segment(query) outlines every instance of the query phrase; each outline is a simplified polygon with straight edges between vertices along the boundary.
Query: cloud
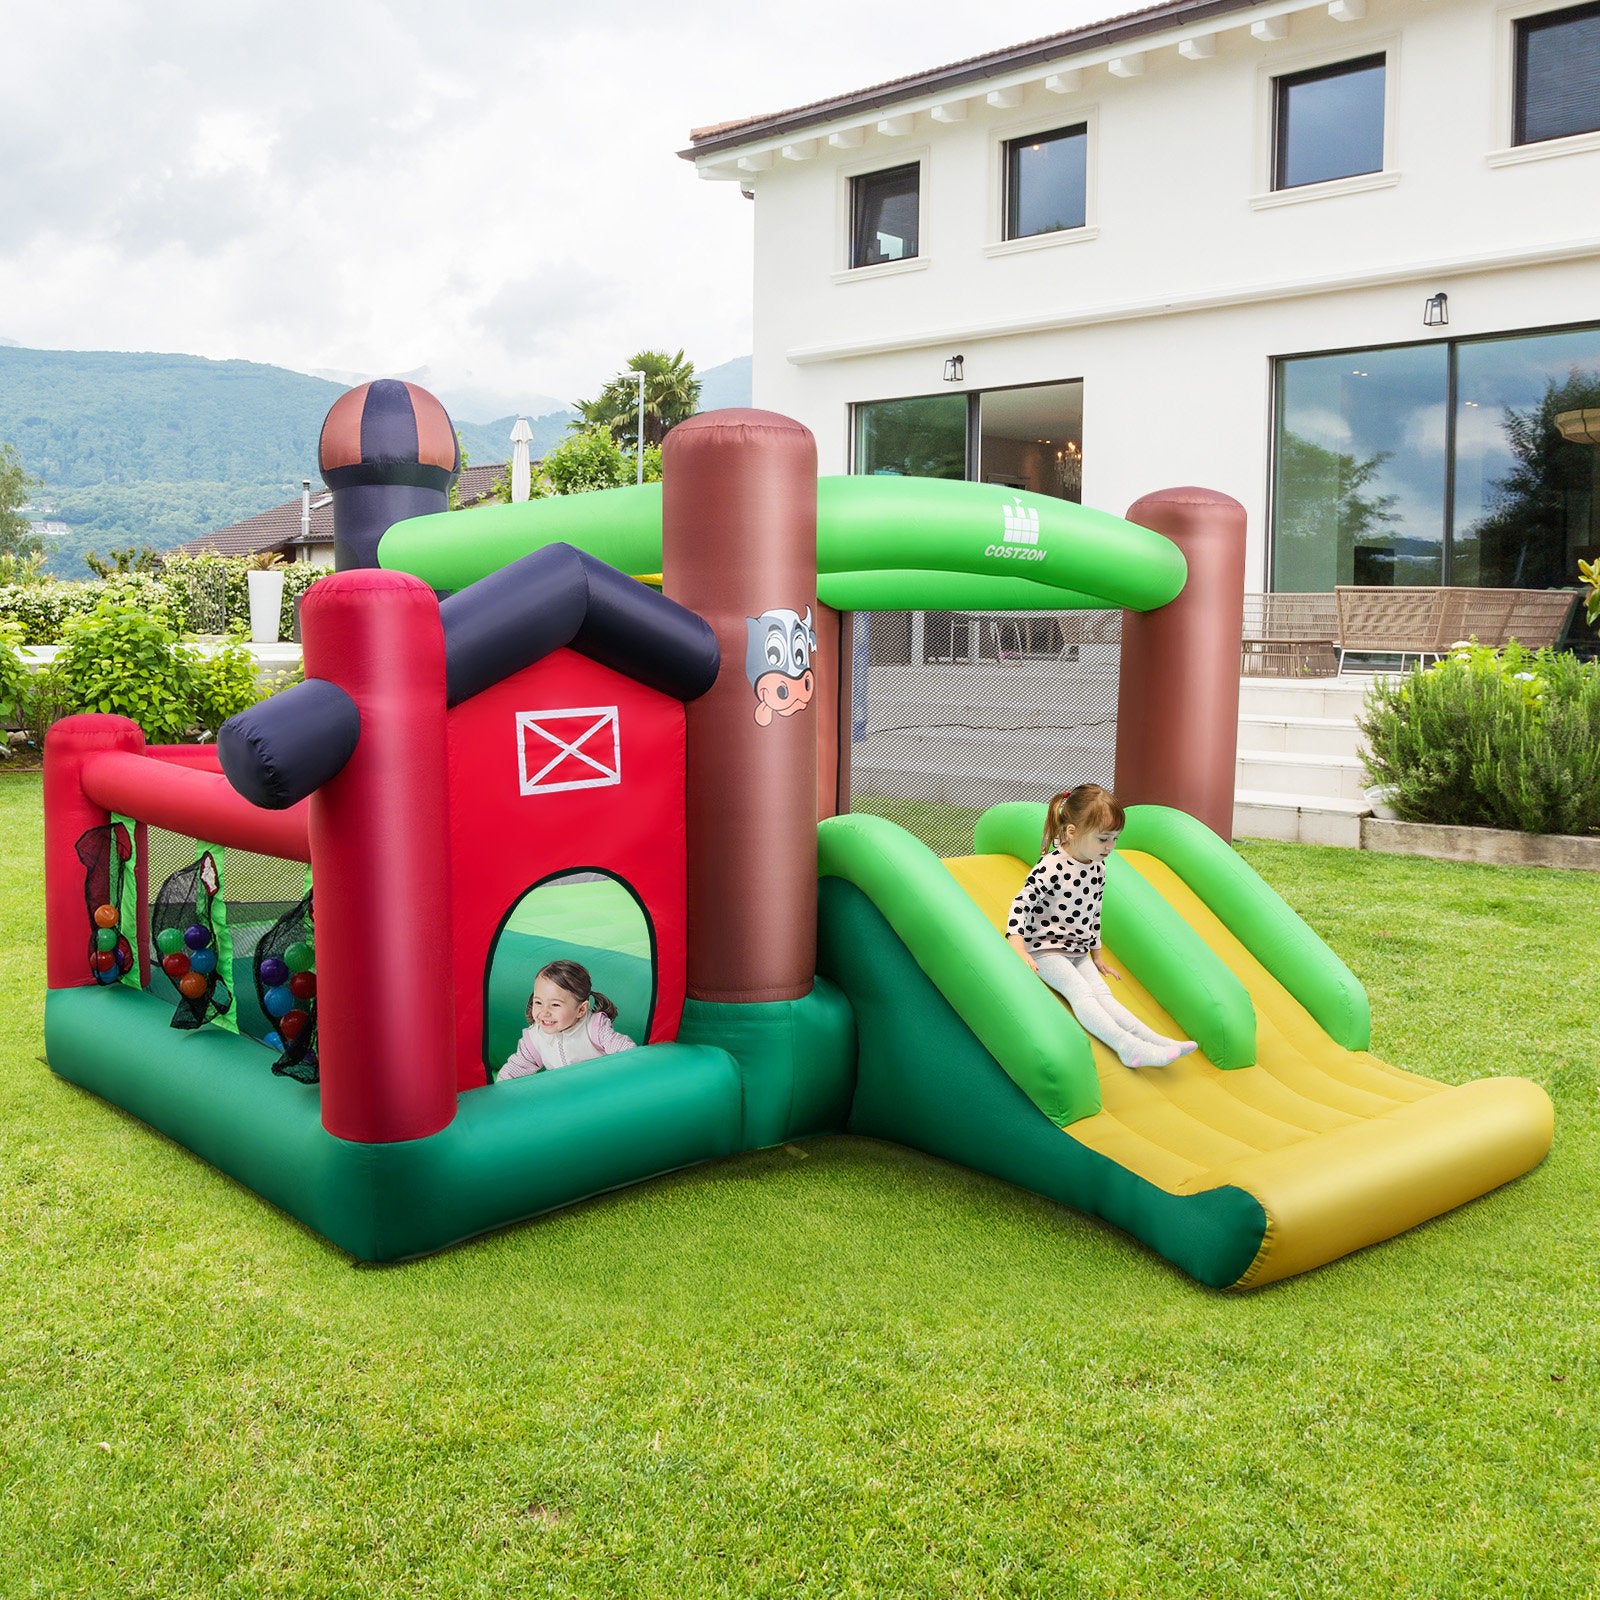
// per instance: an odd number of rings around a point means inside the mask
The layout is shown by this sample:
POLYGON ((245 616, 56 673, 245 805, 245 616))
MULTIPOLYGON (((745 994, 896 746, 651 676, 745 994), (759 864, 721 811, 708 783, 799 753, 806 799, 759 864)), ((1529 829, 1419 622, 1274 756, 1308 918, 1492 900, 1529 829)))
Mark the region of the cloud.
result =
POLYGON ((930 0, 907 30, 903 11, 834 0, 769 12, 727 0, 686 0, 674 8, 623 0, 561 11, 460 0, 447 9, 421 0, 75 0, 6 0, 9 73, 0 113, 0 296, 6 336, 46 347, 169 349, 311 367, 467 373, 505 390, 589 394, 638 347, 684 348, 703 367, 749 351, 752 213, 733 186, 704 184, 677 155, 692 127, 785 108, 1054 31, 1110 8, 1043 0, 1003 0, 976 11, 961 0, 930 0))

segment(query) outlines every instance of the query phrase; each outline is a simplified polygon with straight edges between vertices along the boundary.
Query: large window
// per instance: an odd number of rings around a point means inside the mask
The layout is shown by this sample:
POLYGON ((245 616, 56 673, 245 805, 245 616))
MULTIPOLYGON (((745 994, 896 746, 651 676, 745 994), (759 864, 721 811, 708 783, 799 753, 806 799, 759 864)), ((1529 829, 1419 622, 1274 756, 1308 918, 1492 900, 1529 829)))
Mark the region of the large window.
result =
POLYGON ((913 258, 919 255, 920 167, 917 162, 902 167, 861 175, 851 180, 851 268, 857 268, 913 258))
POLYGON ((1274 188, 1283 189, 1382 171, 1384 157, 1385 58, 1379 55, 1283 77, 1276 81, 1274 148, 1274 188))
POLYGON ((1078 125, 1008 141, 1005 145, 1005 239, 1017 239, 1085 226, 1087 203, 1087 125, 1078 125))
POLYGON ((1280 362, 1275 496, 1274 589, 1287 592, 1326 592, 1338 584, 1426 584, 1442 582, 1446 474, 1445 423, 1448 353, 1443 343, 1306 358, 1280 362))
POLYGON ((968 397, 964 394, 949 394, 865 403, 855 406, 855 473, 959 479, 967 477, 968 447, 968 397))
POLYGON ((1539 588, 1575 585, 1578 560, 1600 555, 1600 448, 1564 437, 1561 418, 1600 404, 1600 325, 1552 332, 1287 359, 1278 364, 1272 587, 1283 592, 1324 592, 1339 584, 1431 584, 1539 588))
POLYGON ((1458 346, 1454 403, 1454 477, 1452 582, 1471 585, 1542 588, 1571 586, 1577 582, 1576 560, 1600 557, 1600 447, 1565 439, 1558 422, 1565 413, 1600 406, 1600 327, 1541 335, 1469 342, 1458 346))
POLYGON ((1524 144, 1600 130, 1600 4, 1589 4, 1521 20, 1516 27, 1516 143, 1524 144))
POLYGON ((959 392, 858 403, 854 408, 854 473, 973 480, 1075 501, 1080 498, 1082 478, 1083 385, 1080 379, 975 392, 959 392))

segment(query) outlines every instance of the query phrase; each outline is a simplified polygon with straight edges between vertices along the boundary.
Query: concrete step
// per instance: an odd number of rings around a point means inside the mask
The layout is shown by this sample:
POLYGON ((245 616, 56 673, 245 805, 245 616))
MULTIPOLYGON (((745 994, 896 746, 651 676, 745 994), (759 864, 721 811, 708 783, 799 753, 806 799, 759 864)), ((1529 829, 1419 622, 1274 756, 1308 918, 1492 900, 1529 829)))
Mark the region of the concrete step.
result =
POLYGON ((1242 714, 1294 717, 1338 718, 1352 723, 1363 708, 1368 680, 1346 676, 1342 678, 1296 680, 1240 679, 1240 709, 1242 714))
POLYGON ((1241 789, 1236 792, 1233 814, 1234 836, 1360 848, 1361 817, 1371 810, 1365 799, 1359 802, 1330 799, 1312 799, 1296 794, 1241 789))
POLYGON ((1364 803, 1367 783, 1359 757, 1246 751, 1240 751, 1236 765, 1236 789, 1290 795, 1315 803, 1328 799, 1364 803))
POLYGON ((1245 713, 1239 719, 1239 751, 1268 752, 1351 757, 1360 752, 1360 734, 1348 720, 1337 718, 1245 713))

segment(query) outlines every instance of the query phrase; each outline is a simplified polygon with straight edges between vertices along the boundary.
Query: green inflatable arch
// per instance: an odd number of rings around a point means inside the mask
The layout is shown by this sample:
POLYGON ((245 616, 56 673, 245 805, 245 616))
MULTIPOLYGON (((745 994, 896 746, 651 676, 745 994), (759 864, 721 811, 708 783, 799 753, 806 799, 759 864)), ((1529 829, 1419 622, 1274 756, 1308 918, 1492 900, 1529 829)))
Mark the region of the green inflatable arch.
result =
MULTIPOLYGON (((1046 496, 978 483, 889 476, 836 476, 818 479, 818 596, 823 603, 840 610, 953 609, 1016 611, 1095 609, 1152 610, 1173 600, 1183 588, 1187 566, 1179 549, 1162 535, 1113 515, 1046 496)), ((655 484, 414 518, 393 526, 379 544, 380 565, 412 573, 439 589, 457 590, 547 544, 566 542, 628 573, 659 573, 662 560, 662 488, 655 484)))

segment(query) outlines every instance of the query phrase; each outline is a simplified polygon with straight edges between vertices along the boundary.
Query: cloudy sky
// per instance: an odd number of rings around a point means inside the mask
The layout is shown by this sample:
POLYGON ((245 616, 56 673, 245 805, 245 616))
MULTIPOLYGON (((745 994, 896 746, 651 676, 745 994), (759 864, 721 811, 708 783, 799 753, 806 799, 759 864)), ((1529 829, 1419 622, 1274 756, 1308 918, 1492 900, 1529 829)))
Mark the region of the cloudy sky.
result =
POLYGON ((0 108, 0 338, 35 347, 175 351, 366 375, 424 370, 440 389, 479 389, 502 401, 486 418, 540 396, 587 397, 639 347, 678 348, 704 368, 749 352, 750 207, 731 184, 704 182, 677 155, 691 128, 777 110, 1027 40, 1134 7, 1111 0, 812 0, 800 7, 713 0, 506 5, 466 0, 2 0, 0 54, 9 69, 0 108))

